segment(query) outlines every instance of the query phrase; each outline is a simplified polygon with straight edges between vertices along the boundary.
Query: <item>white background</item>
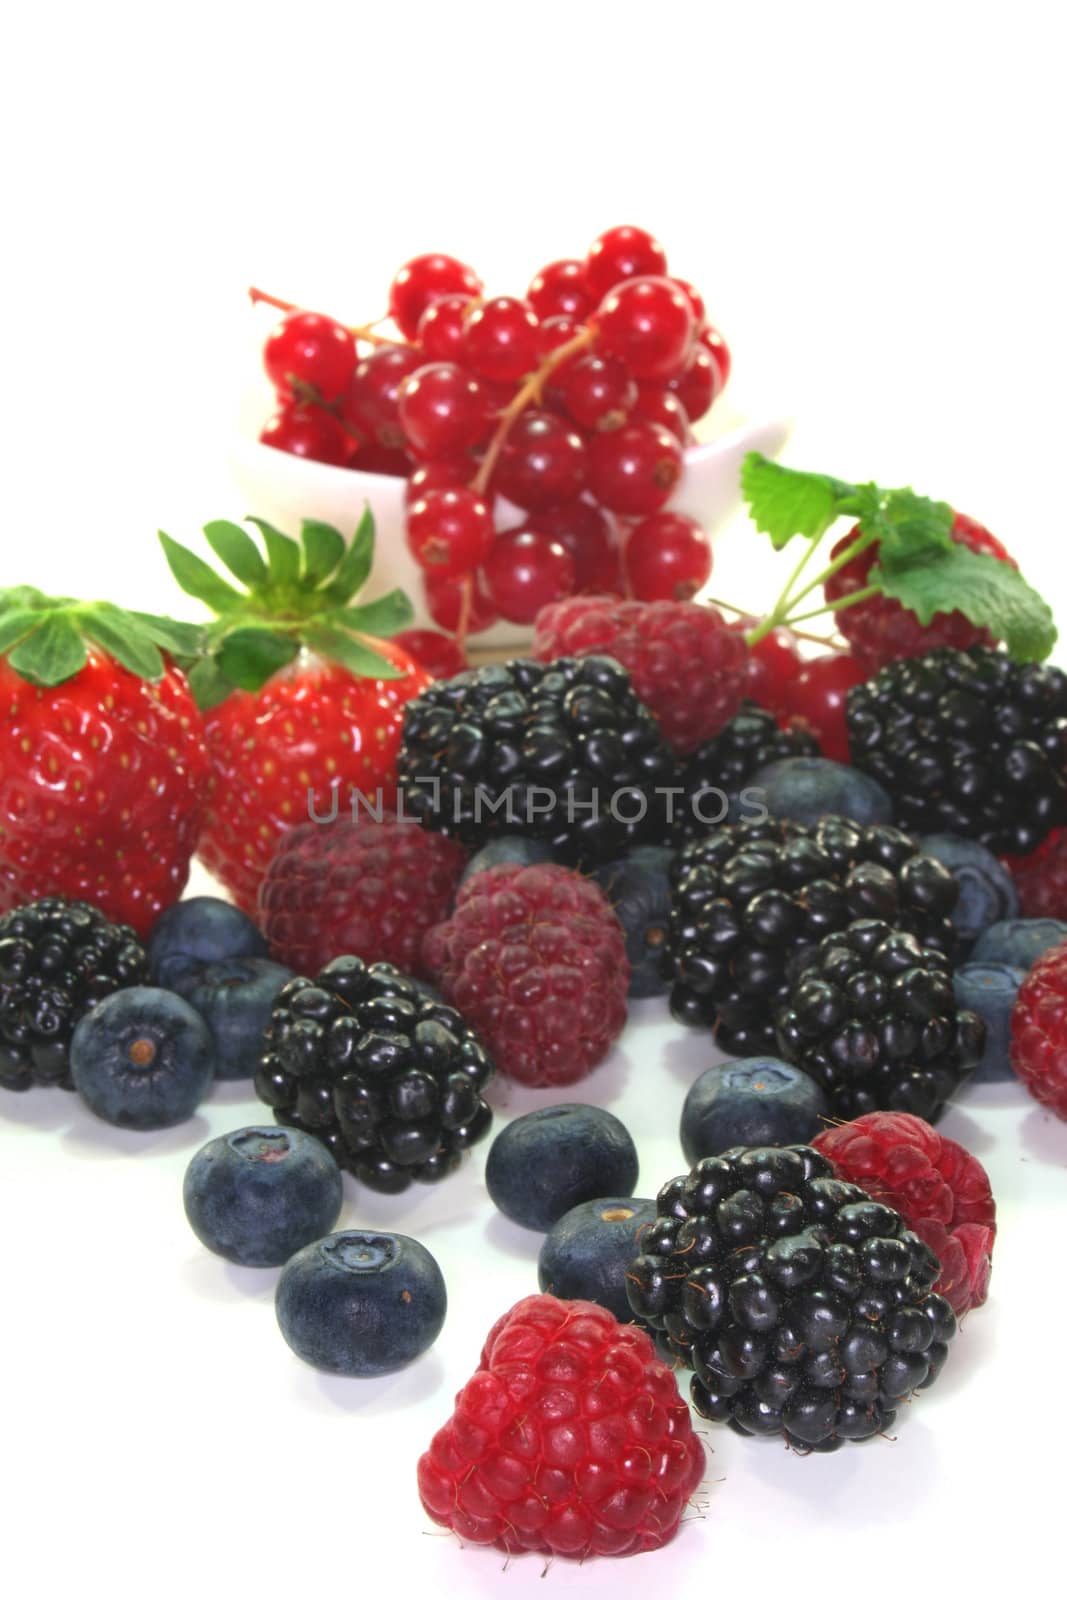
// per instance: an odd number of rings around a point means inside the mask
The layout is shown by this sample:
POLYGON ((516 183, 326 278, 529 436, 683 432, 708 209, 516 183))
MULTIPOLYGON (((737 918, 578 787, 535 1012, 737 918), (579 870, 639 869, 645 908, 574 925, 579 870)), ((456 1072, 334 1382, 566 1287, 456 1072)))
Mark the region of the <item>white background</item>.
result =
MULTIPOLYGON (((1062 567, 1063 161, 1062 60, 1049 6, 540 3, 505 5, 24 6, 5 29, 0 121, 5 159, 2 578, 156 605, 168 598, 154 528, 187 537, 208 517, 244 513, 224 466, 256 331, 242 294, 250 281, 354 321, 380 314, 391 272, 411 253, 438 247, 472 260, 494 292, 520 292, 543 260, 580 253, 602 227, 634 220, 660 233, 676 270, 697 283, 734 349, 739 389, 756 408, 792 407, 799 419, 788 459, 847 476, 915 484, 986 520, 1055 605, 1062 567)), ((291 1356, 273 1325, 271 1275, 231 1270, 199 1250, 180 1213, 180 1174, 203 1138, 258 1116, 244 1090, 223 1088, 185 1129, 139 1139, 110 1132, 57 1090, 0 1104, 0 1467, 5 1593, 47 1596, 92 1584, 108 1595, 444 1588, 490 1594, 752 1588, 755 1568, 795 1595, 979 1588, 1019 1559, 1059 1565, 1062 1426, 1057 1412, 1067 1131, 1012 1087, 972 1092, 943 1124, 988 1162, 1003 1217, 991 1304, 968 1321, 944 1378, 887 1441, 808 1461, 715 1432, 706 1510, 665 1553, 627 1563, 543 1564, 469 1550, 429 1530, 414 1493, 414 1462, 471 1370, 490 1321, 534 1283, 537 1240, 490 1214, 480 1182, 485 1148, 449 1186, 392 1202, 347 1189, 344 1221, 414 1232, 440 1256, 453 1301, 438 1348, 404 1376, 365 1384, 321 1379, 291 1356)), ((681 1168, 675 1125, 685 1088, 709 1058, 703 1039, 680 1035, 646 1005, 616 1054, 575 1097, 609 1104, 637 1132, 646 1194, 681 1168)), ((720 573, 752 587, 763 556, 737 535, 720 573)), ((507 1115, 546 1098, 496 1092, 507 1115)))

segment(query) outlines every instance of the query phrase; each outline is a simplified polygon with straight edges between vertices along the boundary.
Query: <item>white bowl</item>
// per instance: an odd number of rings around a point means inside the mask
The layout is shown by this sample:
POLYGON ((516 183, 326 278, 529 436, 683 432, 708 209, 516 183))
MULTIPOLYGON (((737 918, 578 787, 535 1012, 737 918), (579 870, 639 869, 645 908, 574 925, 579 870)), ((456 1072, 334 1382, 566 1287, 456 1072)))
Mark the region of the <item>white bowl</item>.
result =
MULTIPOLYGON (((361 597, 369 600, 399 586, 407 592, 415 608, 414 626, 435 626, 424 605, 420 569, 408 551, 404 531, 404 479, 306 461, 244 436, 232 452, 231 467, 250 512, 295 535, 304 516, 334 524, 346 537, 351 537, 367 503, 377 525, 374 567, 361 597)), ((753 449, 774 455, 783 447, 792 425, 782 416, 740 422, 708 441, 692 445, 685 452, 685 470, 669 508, 694 516, 711 535, 728 521, 740 502, 739 468, 745 454, 753 449)), ((479 647, 499 648, 527 644, 533 630, 503 621, 472 640, 479 647)), ((497 526, 507 528, 524 522, 529 514, 499 498, 495 507, 497 526)))

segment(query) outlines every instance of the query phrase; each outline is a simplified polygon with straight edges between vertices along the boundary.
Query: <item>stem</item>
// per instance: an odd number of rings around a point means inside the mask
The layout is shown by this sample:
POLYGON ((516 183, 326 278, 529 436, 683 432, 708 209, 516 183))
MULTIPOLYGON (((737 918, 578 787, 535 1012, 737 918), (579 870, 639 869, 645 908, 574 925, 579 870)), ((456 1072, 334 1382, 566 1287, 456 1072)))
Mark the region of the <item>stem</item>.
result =
POLYGON ((457 620, 456 637, 461 648, 465 649, 473 600, 473 578, 469 576, 462 580, 459 616, 457 620))
MULTIPOLYGON (((388 319, 384 315, 372 321, 361 325, 350 326, 348 330, 354 339, 377 346, 402 344, 406 341, 377 334, 372 330, 388 319)), ((266 304, 286 314, 300 309, 294 302, 288 301, 253 286, 248 289, 249 298, 253 305, 266 304)))
POLYGON ((818 616, 840 612, 883 592, 877 585, 868 585, 838 600, 800 614, 794 620, 799 621, 805 621, 818 616))
POLYGON ((595 328, 588 327, 583 329, 571 339, 551 352, 532 375, 525 380, 503 411, 471 486, 477 494, 484 494, 508 434, 515 422, 529 404, 540 399, 544 384, 553 371, 580 351, 592 344, 596 336, 595 328))
POLYGON ((249 298, 252 304, 265 304, 287 313, 297 309, 296 305, 252 286, 248 291, 249 298))
POLYGON ((877 534, 870 532, 861 534, 853 541, 798 593, 791 597, 791 604, 797 605, 816 589, 823 585, 840 570, 849 564, 872 544, 877 542, 877 534))
POLYGON ((806 542, 806 548, 781 594, 774 610, 781 610, 786 614, 794 590, 816 549, 821 543, 828 529, 824 528, 822 532, 806 542))

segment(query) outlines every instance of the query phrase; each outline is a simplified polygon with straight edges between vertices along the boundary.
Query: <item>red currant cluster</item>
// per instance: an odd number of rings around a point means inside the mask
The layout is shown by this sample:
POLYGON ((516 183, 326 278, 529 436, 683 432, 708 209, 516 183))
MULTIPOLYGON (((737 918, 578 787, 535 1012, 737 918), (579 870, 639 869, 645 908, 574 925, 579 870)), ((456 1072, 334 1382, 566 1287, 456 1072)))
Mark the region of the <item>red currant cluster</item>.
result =
POLYGON ((463 637, 486 629, 500 618, 526 625, 544 605, 575 593, 629 594, 640 600, 686 599, 702 587, 711 573, 711 546, 698 522, 665 509, 681 475, 692 424, 709 410, 728 380, 731 356, 694 286, 669 275, 663 246, 643 229, 623 225, 600 235, 584 260, 555 260, 535 275, 524 298, 485 297, 474 270, 448 255, 420 255, 400 269, 389 290, 389 316, 402 338, 385 338, 370 325, 354 328, 252 291, 288 313, 266 341, 264 361, 280 406, 260 435, 262 442, 313 460, 406 477, 408 546, 424 573, 428 608, 438 625, 463 637), (524 520, 501 531, 497 496, 524 513, 524 520))

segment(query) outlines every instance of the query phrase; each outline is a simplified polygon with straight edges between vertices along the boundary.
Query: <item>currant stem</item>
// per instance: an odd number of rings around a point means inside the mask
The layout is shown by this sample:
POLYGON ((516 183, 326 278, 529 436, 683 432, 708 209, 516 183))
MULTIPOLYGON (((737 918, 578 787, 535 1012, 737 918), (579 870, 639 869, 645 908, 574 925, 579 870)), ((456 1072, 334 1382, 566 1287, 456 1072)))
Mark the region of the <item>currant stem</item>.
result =
MULTIPOLYGON (((375 345, 397 345, 406 343, 402 339, 389 337, 375 333, 373 330, 387 320, 387 316, 383 315, 365 324, 350 326, 348 330, 354 339, 375 345)), ((288 301, 253 286, 248 291, 250 301, 253 305, 262 304, 268 305, 284 313, 289 313, 300 309, 294 302, 288 301)))
POLYGON ((571 339, 551 352, 543 361, 537 370, 526 379, 501 413, 497 426, 471 486, 476 493, 484 495, 500 454, 511 428, 528 405, 539 400, 546 380, 554 370, 580 351, 593 343, 596 337, 596 328, 586 327, 571 339))
POLYGON ((460 606, 455 636, 461 648, 465 648, 473 600, 473 587, 474 581, 472 577, 468 576, 461 581, 460 606))

